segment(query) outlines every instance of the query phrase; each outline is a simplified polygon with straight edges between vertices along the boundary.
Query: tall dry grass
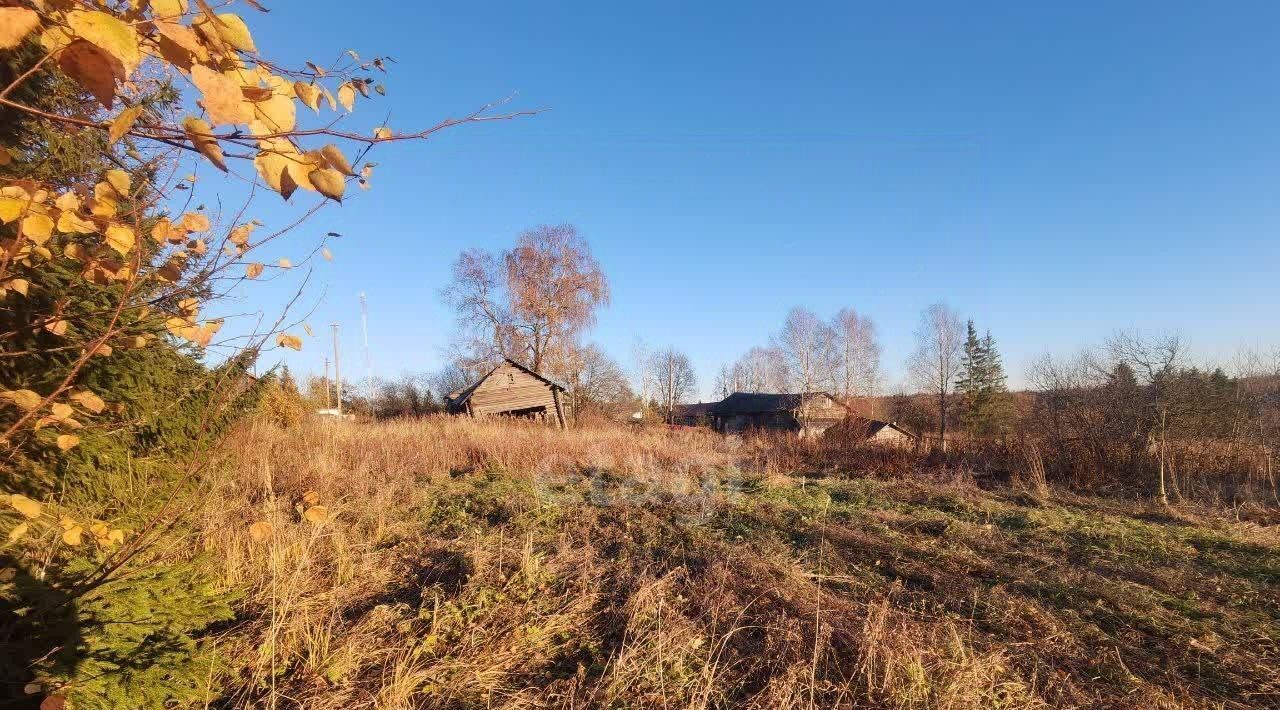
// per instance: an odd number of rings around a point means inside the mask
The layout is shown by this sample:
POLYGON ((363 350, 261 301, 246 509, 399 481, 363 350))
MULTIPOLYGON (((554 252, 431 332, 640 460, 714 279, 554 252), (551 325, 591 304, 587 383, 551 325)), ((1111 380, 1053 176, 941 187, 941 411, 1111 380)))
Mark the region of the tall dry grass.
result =
POLYGON ((784 474, 799 453, 774 441, 734 442, 704 431, 606 427, 562 432, 520 423, 428 418, 420 421, 367 424, 308 422, 291 430, 254 422, 229 441, 225 462, 209 468, 198 526, 200 543, 230 589, 241 591, 239 620, 211 638, 227 661, 222 707, 386 708, 451 707, 1034 707, 1042 705, 1034 686, 1009 668, 1003 650, 977 647, 963 623, 901 608, 880 591, 851 599, 846 580, 805 572, 791 555, 747 550, 702 528, 737 491, 769 483, 791 486, 784 474), (308 520, 303 512, 318 505, 326 509, 322 520, 308 520))

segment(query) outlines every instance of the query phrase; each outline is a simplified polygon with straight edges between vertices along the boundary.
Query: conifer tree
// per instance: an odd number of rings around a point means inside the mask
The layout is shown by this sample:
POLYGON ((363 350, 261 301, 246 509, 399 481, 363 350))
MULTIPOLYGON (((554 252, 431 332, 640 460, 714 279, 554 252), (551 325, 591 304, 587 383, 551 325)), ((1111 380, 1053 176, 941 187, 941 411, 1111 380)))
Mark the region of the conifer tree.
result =
POLYGON ((961 361, 961 370, 956 383, 956 388, 962 399, 963 405, 962 421, 966 428, 973 432, 986 435, 999 433, 1006 429, 1012 414, 1012 401, 1007 388, 1007 378, 993 337, 988 330, 984 337, 979 337, 973 321, 969 320, 967 326, 967 334, 961 361))

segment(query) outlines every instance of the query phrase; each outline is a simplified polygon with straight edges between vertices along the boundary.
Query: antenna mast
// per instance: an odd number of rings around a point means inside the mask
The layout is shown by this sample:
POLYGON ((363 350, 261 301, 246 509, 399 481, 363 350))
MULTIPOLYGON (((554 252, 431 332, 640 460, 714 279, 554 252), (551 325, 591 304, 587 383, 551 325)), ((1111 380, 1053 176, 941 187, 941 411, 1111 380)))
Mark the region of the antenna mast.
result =
POLYGON ((359 297, 362 311, 361 316, 363 339, 364 354, 366 362, 367 374, 368 381, 372 382, 374 376, 368 337, 368 315, 367 302, 365 293, 361 290, 359 297))

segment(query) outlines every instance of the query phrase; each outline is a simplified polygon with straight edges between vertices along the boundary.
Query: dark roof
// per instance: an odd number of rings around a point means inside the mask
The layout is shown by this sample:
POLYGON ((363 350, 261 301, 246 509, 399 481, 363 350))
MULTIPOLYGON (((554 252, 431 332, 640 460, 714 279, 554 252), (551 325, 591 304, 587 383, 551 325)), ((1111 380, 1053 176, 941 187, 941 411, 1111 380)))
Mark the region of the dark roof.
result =
POLYGON ((822 392, 794 393, 784 393, 780 394, 764 393, 735 392, 714 406, 713 412, 718 415, 752 414, 793 411, 801 406, 805 399, 820 395, 831 397, 828 393, 822 392))
POLYGON ((449 394, 445 396, 445 400, 450 406, 457 407, 465 403, 478 387, 504 364, 508 364, 540 380, 555 389, 565 391, 565 387, 545 377, 514 360, 504 357, 504 363, 497 365, 484 375, 468 386, 449 394))
POLYGON ((673 415, 677 417, 688 418, 695 418, 709 415, 719 403, 715 402, 703 403, 700 402, 695 404, 678 404, 673 406, 673 415))

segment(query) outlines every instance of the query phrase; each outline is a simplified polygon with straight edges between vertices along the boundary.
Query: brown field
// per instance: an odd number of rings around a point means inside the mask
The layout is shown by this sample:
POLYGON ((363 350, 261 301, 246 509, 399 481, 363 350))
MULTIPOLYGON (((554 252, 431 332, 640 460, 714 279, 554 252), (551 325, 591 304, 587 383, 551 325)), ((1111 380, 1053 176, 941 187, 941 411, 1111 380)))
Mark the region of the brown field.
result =
POLYGON ((607 426, 562 432, 508 423, 431 418, 410 422, 338 425, 311 422, 286 430, 259 422, 241 431, 205 475, 195 535, 227 586, 242 589, 237 619, 206 639, 226 662, 215 681, 229 689, 229 707, 388 708, 433 707, 869 707, 1018 708, 1039 707, 1234 708, 1280 706, 1280 531, 1204 509, 1085 497, 1052 487, 1035 491, 998 482, 979 485, 962 467, 773 441, 734 442, 703 431, 634 430, 607 426), (328 513, 321 524, 302 520, 303 498, 313 490, 328 513), (270 537, 255 541, 250 525, 270 521, 270 537))

